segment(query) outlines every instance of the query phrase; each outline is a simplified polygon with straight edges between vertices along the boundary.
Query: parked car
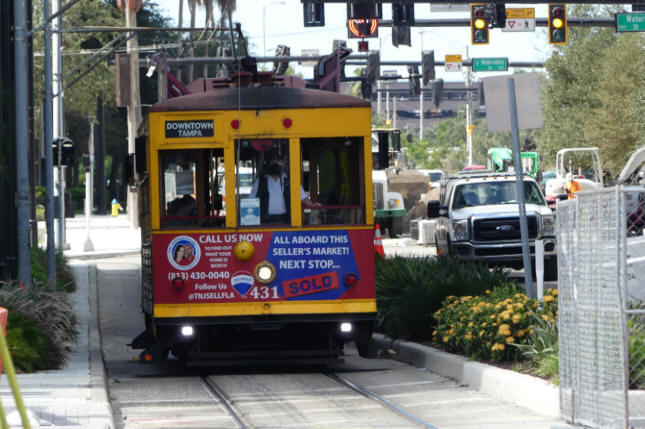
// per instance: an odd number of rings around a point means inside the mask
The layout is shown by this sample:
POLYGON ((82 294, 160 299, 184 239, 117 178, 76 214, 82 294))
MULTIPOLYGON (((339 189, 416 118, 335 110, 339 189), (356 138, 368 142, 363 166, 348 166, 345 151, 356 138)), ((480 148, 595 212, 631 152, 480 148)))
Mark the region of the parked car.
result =
MULTIPOLYGON (((436 220, 436 237, 437 253, 441 256, 451 256, 459 259, 477 261, 519 269, 523 268, 518 198, 515 178, 504 173, 495 173, 484 171, 477 174, 470 172, 450 176, 441 184, 440 199, 428 202, 428 217, 436 220)), ((548 206, 536 181, 528 176, 523 179, 532 262, 534 259, 535 239, 542 239, 544 243, 544 272, 545 280, 557 280, 557 260, 554 215, 548 206)))

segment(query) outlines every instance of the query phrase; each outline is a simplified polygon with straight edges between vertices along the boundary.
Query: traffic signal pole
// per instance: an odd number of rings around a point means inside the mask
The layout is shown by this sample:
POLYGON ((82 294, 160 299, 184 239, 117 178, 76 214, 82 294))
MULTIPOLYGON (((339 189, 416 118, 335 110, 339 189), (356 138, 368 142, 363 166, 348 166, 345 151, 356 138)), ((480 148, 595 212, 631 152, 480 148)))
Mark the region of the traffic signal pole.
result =
POLYGON ((16 194, 18 238, 17 248, 18 264, 18 280, 21 285, 31 286, 31 266, 29 238, 29 176, 28 149, 29 145, 28 132, 28 109, 27 102, 28 98, 27 79, 27 36, 25 3, 21 0, 13 0, 14 33, 14 62, 16 117, 15 121, 16 127, 16 163, 17 185, 16 194))

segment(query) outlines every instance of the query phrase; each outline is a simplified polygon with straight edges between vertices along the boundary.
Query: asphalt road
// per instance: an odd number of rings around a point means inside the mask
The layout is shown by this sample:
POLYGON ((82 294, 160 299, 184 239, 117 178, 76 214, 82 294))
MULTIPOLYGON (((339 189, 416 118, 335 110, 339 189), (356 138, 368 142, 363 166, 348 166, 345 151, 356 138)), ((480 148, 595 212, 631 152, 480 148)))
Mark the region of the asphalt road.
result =
POLYGON ((294 367, 214 369, 196 370, 183 368, 176 360, 161 364, 143 364, 133 361, 138 352, 127 347, 131 340, 144 329, 143 316, 140 310, 139 261, 135 256, 98 261, 99 307, 103 354, 107 371, 109 395, 118 428, 230 428, 239 427, 224 406, 222 398, 215 395, 209 385, 214 385, 251 428, 401 428, 424 427, 333 380, 325 372, 337 374, 381 396, 435 427, 446 428, 561 428, 561 423, 509 403, 492 398, 437 374, 388 359, 360 359, 353 347, 346 347, 346 362, 322 368, 294 367))

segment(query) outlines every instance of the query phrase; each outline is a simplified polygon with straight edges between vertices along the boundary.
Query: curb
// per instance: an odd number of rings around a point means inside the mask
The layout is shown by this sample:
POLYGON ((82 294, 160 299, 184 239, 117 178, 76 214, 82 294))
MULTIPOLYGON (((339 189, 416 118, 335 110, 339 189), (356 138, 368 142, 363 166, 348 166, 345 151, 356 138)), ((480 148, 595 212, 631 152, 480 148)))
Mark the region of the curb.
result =
POLYGON ((91 427, 99 427, 107 429, 115 429, 114 419, 112 410, 107 391, 107 377, 102 353, 101 338, 99 327, 98 297, 97 282, 97 269, 96 265, 88 265, 88 283, 89 287, 88 294, 90 313, 94 315, 89 319, 89 364, 90 390, 92 399, 102 411, 96 418, 101 424, 91 427))
POLYGON ((373 340, 386 350, 391 350, 395 352, 394 359, 427 369, 443 376, 455 379, 458 383, 467 385, 481 392, 526 408, 539 414, 561 419, 560 411, 559 388, 548 382, 539 378, 469 360, 464 357, 448 353, 426 346, 401 340, 394 340, 381 334, 373 334, 373 340))
POLYGON ((82 254, 68 254, 64 253, 65 257, 70 260, 86 260, 103 259, 123 256, 134 255, 141 255, 141 249, 137 249, 135 250, 125 250, 119 251, 101 252, 82 254))

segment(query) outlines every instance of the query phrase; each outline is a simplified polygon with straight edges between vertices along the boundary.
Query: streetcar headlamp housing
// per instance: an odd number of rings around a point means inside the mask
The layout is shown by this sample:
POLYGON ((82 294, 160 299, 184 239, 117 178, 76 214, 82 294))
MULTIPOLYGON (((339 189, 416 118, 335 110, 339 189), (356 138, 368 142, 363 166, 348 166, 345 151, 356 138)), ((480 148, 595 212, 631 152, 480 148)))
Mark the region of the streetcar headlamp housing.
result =
POLYGON ((254 276, 258 282, 265 284, 272 282, 275 278, 277 273, 275 266, 268 261, 264 260, 256 265, 254 272, 254 276))

